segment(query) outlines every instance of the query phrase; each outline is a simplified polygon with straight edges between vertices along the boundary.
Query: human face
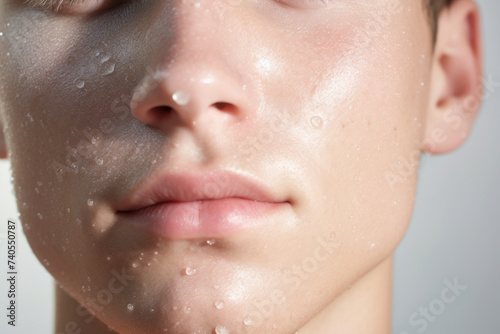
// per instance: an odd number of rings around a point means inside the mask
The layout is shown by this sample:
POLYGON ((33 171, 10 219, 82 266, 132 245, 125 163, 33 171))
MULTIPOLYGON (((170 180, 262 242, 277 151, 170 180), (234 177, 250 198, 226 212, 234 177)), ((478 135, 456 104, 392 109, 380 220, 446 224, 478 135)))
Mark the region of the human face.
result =
POLYGON ((70 295, 119 333, 209 332, 219 325, 235 331, 290 333, 302 327, 348 287, 390 255, 404 235, 412 213, 417 173, 407 173, 405 182, 395 182, 390 178, 419 150, 424 113, 428 97, 431 36, 420 1, 332 1, 145 1, 120 1, 105 8, 93 1, 56 13, 25 6, 21 0, 2 0, 0 10, 1 107, 18 206, 26 235, 37 257, 70 295), (134 199, 150 199, 140 192, 150 184, 160 185, 160 177, 171 199, 195 201, 133 215, 134 199), (247 193, 271 203, 241 199, 209 201, 213 197, 237 193, 242 197, 241 178, 258 189, 247 193), (169 217, 159 221, 150 216, 155 212, 169 217), (117 273, 126 273, 126 279, 117 280, 117 273))

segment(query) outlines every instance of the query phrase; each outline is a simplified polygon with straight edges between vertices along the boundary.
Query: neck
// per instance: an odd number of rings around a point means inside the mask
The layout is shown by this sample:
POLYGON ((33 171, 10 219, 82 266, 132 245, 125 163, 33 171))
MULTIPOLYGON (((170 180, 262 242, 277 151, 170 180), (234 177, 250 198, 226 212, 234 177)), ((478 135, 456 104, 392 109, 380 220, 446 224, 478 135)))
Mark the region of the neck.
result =
POLYGON ((325 334, 338 333, 353 334, 351 333, 362 334, 366 333, 375 334, 389 334, 391 331, 391 309, 392 287, 392 276, 393 256, 391 255, 352 285, 352 287, 341 294, 326 308, 303 327, 299 330, 298 334, 325 334))
MULTIPOLYGON (((349 334, 353 333, 360 334, 368 333, 373 334, 389 334, 391 321, 392 274, 393 256, 390 256, 361 278, 349 289, 342 293, 325 309, 299 330, 299 334, 325 334, 338 333, 349 334)), ((106 325, 96 318, 89 321, 89 316, 84 317, 78 316, 77 311, 82 306, 56 285, 56 333, 68 333, 73 332, 101 334, 117 333, 108 329, 106 325)))

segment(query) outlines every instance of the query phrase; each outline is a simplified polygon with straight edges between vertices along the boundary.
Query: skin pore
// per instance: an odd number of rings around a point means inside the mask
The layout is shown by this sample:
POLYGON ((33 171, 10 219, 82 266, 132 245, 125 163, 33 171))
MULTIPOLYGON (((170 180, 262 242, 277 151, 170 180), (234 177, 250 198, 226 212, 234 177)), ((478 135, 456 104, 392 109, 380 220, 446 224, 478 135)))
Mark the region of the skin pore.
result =
POLYGON ((14 187, 23 228, 35 255, 58 282, 56 333, 206 333, 276 333, 390 333, 392 254, 404 235, 412 216, 420 152, 446 153, 462 145, 480 108, 482 60, 478 8, 472 0, 458 0, 441 13, 435 46, 426 11, 420 0, 369 1, 235 0, 185 0, 89 1, 67 6, 57 13, 16 0, 0 0, 0 113, 5 139, 5 150, 11 162, 14 187), (263 186, 282 207, 243 229, 215 238, 211 235, 171 240, 137 227, 121 213, 132 192, 153 175, 187 172, 208 172, 216 190, 227 186, 227 174, 241 175, 263 186))

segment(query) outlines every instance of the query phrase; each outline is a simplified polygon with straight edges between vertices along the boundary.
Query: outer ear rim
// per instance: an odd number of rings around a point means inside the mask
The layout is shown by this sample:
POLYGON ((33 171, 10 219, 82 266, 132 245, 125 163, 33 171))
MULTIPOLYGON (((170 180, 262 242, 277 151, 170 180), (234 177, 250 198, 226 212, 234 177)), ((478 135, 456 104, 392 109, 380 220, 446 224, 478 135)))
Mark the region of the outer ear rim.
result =
POLYGON ((467 139, 480 108, 483 97, 483 50, 480 9, 473 0, 456 0, 439 15, 439 28, 436 42, 431 70, 432 89, 429 102, 427 122, 421 147, 421 151, 433 154, 441 154, 448 153, 460 147, 467 139), (443 57, 448 57, 456 63, 450 68, 443 68, 443 57), (466 83, 456 81, 458 77, 466 78, 466 83), (459 34, 455 31, 466 31, 459 34))

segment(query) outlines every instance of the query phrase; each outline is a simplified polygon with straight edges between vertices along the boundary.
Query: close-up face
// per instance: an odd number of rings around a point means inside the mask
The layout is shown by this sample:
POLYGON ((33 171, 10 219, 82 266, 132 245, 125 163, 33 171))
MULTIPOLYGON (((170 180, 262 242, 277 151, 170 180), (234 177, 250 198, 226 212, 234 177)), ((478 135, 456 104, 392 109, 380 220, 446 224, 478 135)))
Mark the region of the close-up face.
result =
MULTIPOLYGON (((260 0, 123 0, 83 1, 65 5, 58 11, 28 4, 21 0, 0 0, 0 108, 22 227, 36 256, 64 290, 105 324, 119 333, 209 333, 216 332, 291 333, 301 328, 392 253, 405 234, 412 213, 429 96, 433 39, 427 11, 420 0, 381 1, 260 0)), ((91 314, 81 308, 80 316, 91 320, 91 314)))

